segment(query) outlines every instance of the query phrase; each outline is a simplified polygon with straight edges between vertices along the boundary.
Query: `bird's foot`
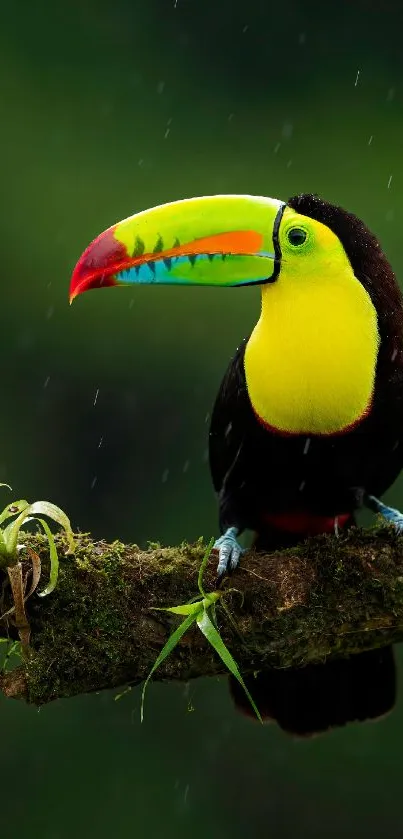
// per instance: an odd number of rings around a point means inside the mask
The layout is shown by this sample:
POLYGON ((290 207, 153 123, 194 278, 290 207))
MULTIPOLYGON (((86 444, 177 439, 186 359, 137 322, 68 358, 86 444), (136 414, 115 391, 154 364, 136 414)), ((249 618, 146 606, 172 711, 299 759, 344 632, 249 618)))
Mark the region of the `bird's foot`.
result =
POLYGON ((221 537, 216 540, 213 549, 219 551, 219 560, 217 568, 217 574, 219 578, 232 571, 238 566, 241 555, 245 553, 245 549, 240 546, 236 538, 240 532, 237 527, 229 527, 221 537))
POLYGON ((399 533, 403 533, 403 514, 396 509, 383 504, 380 500, 373 496, 368 496, 368 506, 375 512, 383 516, 388 521, 394 525, 399 533))

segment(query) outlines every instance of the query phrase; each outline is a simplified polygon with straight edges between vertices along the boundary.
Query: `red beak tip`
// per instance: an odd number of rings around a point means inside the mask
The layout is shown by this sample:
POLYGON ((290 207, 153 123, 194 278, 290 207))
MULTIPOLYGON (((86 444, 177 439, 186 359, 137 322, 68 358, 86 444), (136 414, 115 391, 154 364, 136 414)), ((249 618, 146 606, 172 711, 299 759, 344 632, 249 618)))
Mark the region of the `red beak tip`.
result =
POLYGON ((113 235, 116 225, 103 232, 90 244, 81 256, 75 267, 70 284, 69 299, 70 305, 76 297, 85 291, 92 289, 117 285, 114 268, 127 259, 128 255, 126 247, 116 240, 113 235))

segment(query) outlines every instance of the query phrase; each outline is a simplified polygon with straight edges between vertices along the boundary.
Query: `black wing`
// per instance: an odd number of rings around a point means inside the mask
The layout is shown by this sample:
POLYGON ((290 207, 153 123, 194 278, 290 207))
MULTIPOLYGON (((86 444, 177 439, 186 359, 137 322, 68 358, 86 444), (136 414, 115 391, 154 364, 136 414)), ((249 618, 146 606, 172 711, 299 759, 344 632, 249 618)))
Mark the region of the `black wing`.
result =
POLYGON ((214 405, 211 419, 209 441, 209 460, 212 479, 215 490, 218 494, 223 488, 225 482, 239 458, 245 435, 246 429, 250 421, 250 414, 251 408, 247 391, 244 370, 244 356, 247 339, 244 340, 231 360, 220 386, 214 405))

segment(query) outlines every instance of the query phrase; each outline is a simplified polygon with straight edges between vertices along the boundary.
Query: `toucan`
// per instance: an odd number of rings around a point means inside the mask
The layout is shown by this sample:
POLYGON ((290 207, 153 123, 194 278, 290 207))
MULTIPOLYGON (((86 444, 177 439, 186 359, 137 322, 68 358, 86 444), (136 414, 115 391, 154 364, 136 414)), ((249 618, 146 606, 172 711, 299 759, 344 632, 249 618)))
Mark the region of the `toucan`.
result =
POLYGON ((236 568, 243 550, 237 539, 244 530, 255 531, 257 544, 269 548, 287 547, 314 534, 336 532, 354 525, 354 514, 363 505, 382 515, 403 532, 403 514, 378 500, 396 479, 403 465, 403 300, 393 271, 377 239, 357 216, 312 194, 299 194, 286 201, 248 195, 216 195, 180 200, 142 211, 108 228, 88 246, 75 267, 70 286, 70 300, 88 289, 125 285, 164 284, 227 286, 261 285, 261 315, 250 336, 241 342, 225 373, 212 413, 209 442, 211 476, 218 496, 220 531, 215 547, 219 555, 218 572, 219 577, 236 568))

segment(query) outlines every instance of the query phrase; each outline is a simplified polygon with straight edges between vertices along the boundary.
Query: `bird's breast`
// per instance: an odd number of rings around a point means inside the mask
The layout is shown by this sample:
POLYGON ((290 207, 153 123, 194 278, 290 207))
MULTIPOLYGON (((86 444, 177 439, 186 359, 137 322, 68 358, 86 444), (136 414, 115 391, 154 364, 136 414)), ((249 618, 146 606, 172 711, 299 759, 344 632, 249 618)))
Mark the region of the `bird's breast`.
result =
POLYGON ((292 294, 274 284, 263 299, 262 314, 246 346, 244 359, 246 384, 252 407, 261 421, 277 431, 294 434, 337 434, 355 425, 369 413, 373 396, 379 340, 376 311, 365 289, 358 281, 345 287, 294 290, 292 294))

